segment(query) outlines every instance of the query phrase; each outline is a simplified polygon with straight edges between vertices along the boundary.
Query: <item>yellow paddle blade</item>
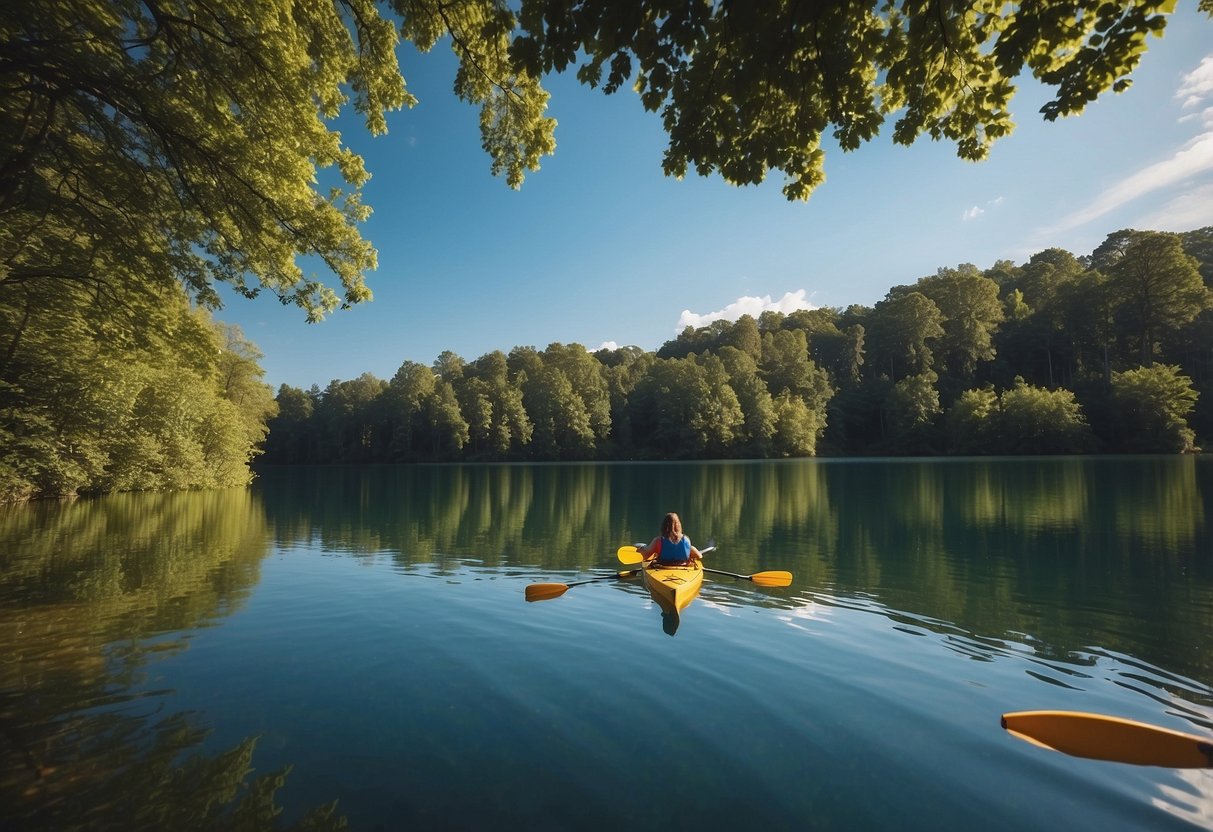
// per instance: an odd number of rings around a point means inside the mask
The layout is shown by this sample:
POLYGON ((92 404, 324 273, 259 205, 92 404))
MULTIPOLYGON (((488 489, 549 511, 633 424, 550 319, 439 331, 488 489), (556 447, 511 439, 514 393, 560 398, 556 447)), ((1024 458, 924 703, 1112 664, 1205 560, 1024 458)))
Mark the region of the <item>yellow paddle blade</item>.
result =
POLYGON ((1122 718, 1082 712, 1050 711, 1027 711, 1003 714, 1002 726, 1012 735, 1038 746, 1080 757, 1141 765, 1149 765, 1173 768, 1213 768, 1213 738, 1205 738, 1122 718))
POLYGON ((528 585, 525 589, 525 601, 530 602, 551 599, 563 595, 569 588, 568 584, 560 583, 536 583, 528 585))
POLYGON ((633 545, 621 547, 617 550, 617 556, 620 561, 625 564, 634 564, 643 562, 644 558, 637 547, 633 545))
POLYGON ((761 586, 776 587, 784 587, 789 586, 793 578, 792 573, 785 571, 766 571, 753 574, 750 579, 756 584, 761 586))

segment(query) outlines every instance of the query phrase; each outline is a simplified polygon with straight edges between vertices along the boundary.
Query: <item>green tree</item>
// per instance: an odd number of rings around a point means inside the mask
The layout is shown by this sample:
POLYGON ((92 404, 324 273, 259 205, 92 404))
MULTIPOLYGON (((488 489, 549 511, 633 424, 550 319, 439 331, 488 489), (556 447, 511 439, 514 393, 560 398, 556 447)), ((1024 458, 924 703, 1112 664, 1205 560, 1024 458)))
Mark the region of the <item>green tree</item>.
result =
POLYGON ((140 318, 142 327, 134 330, 118 319, 92 285, 75 282, 56 287, 40 280, 0 286, 0 500, 87 492, 243 485, 251 479, 248 463, 257 454, 274 404, 256 363, 260 353, 235 330, 214 324, 206 311, 191 309, 183 289, 170 284, 154 291, 146 286, 130 294, 120 313, 140 318))
POLYGON ((524 404, 534 426, 533 443, 536 451, 543 459, 584 458, 591 455, 595 448, 595 435, 589 414, 565 373, 557 367, 545 365, 523 383, 524 404))
POLYGON ((647 110, 660 111, 670 139, 662 167, 672 176, 719 171, 726 180, 740 184, 760 183, 772 168, 786 174, 785 195, 803 200, 824 180, 821 135, 828 130, 845 151, 876 137, 889 113, 898 113, 893 140, 906 145, 922 135, 954 141, 962 159, 984 159, 992 142, 1013 129, 1010 107, 1016 77, 1027 71, 1055 92, 1041 110, 1048 120, 1075 113, 1106 90, 1124 90, 1151 34, 1162 33, 1168 3, 1140 0, 1117 4, 1076 0, 1060 5, 997 5, 881 3, 811 6, 789 3, 645 3, 624 8, 605 0, 570 3, 543 0, 521 3, 521 33, 512 50, 535 77, 580 61, 577 78, 610 93, 632 82, 647 110))
POLYGON ((1092 253, 1089 264, 1090 268, 1105 272, 1109 272, 1112 268, 1124 255, 1129 245, 1140 232, 1134 229, 1121 229, 1107 235, 1104 240, 1092 253))
POLYGON ((481 107, 482 141, 497 171, 514 187, 553 148, 554 121, 543 116, 548 94, 511 64, 506 53, 515 18, 492 0, 455 5, 398 0, 399 29, 372 0, 309 3, 286 12, 271 4, 251 5, 234 0, 131 3, 17 0, 0 10, 6 57, 0 72, 0 259, 10 265, 5 280, 66 279, 106 282, 119 292, 125 287, 110 269, 133 264, 135 281, 182 280, 206 305, 219 305, 214 283, 223 280, 249 296, 263 288, 303 308, 312 321, 336 307, 370 298, 363 274, 375 266, 376 254, 357 229, 370 213, 360 197, 369 172, 328 123, 351 102, 372 134, 386 132, 385 111, 415 103, 400 74, 395 51, 401 34, 424 52, 448 35, 460 62, 454 92, 481 107), (304 275, 296 260, 303 253, 317 254, 340 281, 340 293, 304 275))
POLYGON ((1187 421, 1196 404, 1197 394, 1189 378, 1181 374, 1178 367, 1159 364, 1116 373, 1112 377, 1112 391, 1118 422, 1118 442, 1121 450, 1135 452, 1169 453, 1193 451, 1195 437, 1187 421))
POLYGON ((314 408, 314 399, 301 389, 282 384, 276 396, 277 412, 267 425, 267 435, 265 445, 265 461, 278 464, 294 464, 312 462, 314 453, 313 446, 313 426, 311 422, 314 408))
POLYGON ((1003 310, 999 300, 998 287, 994 281, 984 276, 973 265, 965 264, 956 269, 940 269, 935 276, 922 279, 918 284, 918 290, 935 303, 943 316, 942 325, 943 334, 938 341, 938 347, 948 368, 958 376, 968 379, 974 375, 978 362, 991 360, 994 356, 993 335, 1003 319, 1003 310))
POLYGON ((865 345, 866 331, 862 325, 854 324, 841 331, 836 325, 813 333, 810 339, 810 348, 815 363, 827 371, 835 387, 849 386, 859 382, 865 359, 865 345))
POLYGON ((1073 254, 1061 248, 1050 248, 1032 255, 1028 262, 1020 269, 1016 280, 1003 289, 1021 289, 1024 301, 1033 311, 1049 307, 1058 288, 1082 272, 1084 267, 1073 254))
POLYGON ((742 424, 738 428, 738 447, 743 454, 761 457, 766 456, 770 448, 771 439, 776 429, 776 416, 773 399, 765 383, 760 376, 757 363, 749 354, 731 346, 726 346, 720 350, 719 358, 726 370, 729 385, 735 394, 743 416, 742 424))
POLYGON ((415 458, 418 454, 428 452, 431 426, 429 416, 430 405, 435 393, 437 378, 430 368, 412 361, 405 361, 390 380, 388 388, 383 395, 383 406, 385 413, 385 421, 390 431, 389 446, 389 458, 393 461, 407 461, 415 458))
POLYGON ((1198 261, 1200 273, 1206 286, 1213 290, 1213 226, 1207 226, 1202 228, 1186 232, 1180 235, 1185 253, 1193 257, 1198 261))
POLYGON ((932 444, 931 429, 941 412, 940 400, 937 386, 938 376, 934 371, 928 370, 921 373, 906 376, 895 383, 886 398, 887 423, 889 432, 887 446, 895 452, 920 452, 929 449, 932 444))
MULTIPOLYGON (((510 380, 507 357, 498 350, 477 358, 467 369, 472 385, 488 406, 489 419, 485 433, 490 452, 500 458, 512 453, 518 454, 532 441, 533 427, 524 406, 522 389, 516 380, 510 380)), ((470 413, 468 417, 470 425, 474 420, 470 413)), ((477 430, 470 428, 474 437, 477 430)))
POLYGON ((700 358, 698 363, 702 369, 703 386, 707 391, 701 398, 695 411, 696 421, 704 436, 702 451, 711 456, 726 456, 731 454, 739 437, 739 430, 744 425, 745 417, 740 401, 730 382, 730 377, 723 361, 718 356, 708 355, 700 358))
POLYGON ((471 439, 471 430, 453 385, 426 366, 412 361, 404 361, 378 399, 379 423, 376 427, 386 440, 378 443, 378 459, 395 461, 410 461, 430 459, 450 459, 460 454, 471 439))
POLYGON ((485 453, 489 451, 493 440, 494 408, 488 385, 480 378, 474 378, 461 385, 461 394, 457 394, 460 401, 461 412, 468 425, 470 447, 473 452, 485 453))
POLYGON ((1018 284, 1020 277, 1021 269, 1013 261, 1005 260, 1000 260, 983 272, 983 276, 994 281, 999 286, 1000 294, 1005 294, 1018 284))
POLYGON ((1155 343, 1165 329, 1175 329, 1189 322, 1210 304, 1210 293, 1201 279, 1196 259, 1184 253, 1179 235, 1159 232, 1139 232, 1133 236, 1121 256, 1110 269, 1113 288, 1120 300, 1120 313, 1127 325, 1134 331, 1139 344, 1140 362, 1145 367, 1152 365, 1155 343))
POLYGON ((1093 439, 1081 407, 1070 390, 1051 390, 1027 385, 1020 378, 1014 387, 1004 392, 1001 397, 1000 434, 1002 438, 1001 451, 1013 454, 1049 454, 1080 453, 1092 449, 1093 439))
POLYGON ((271 388, 263 382, 264 372, 259 363, 263 356, 257 345, 247 339, 238 326, 215 322, 216 339, 221 346, 219 354, 215 360, 219 389, 223 397, 235 406, 245 443, 250 447, 257 447, 265 440, 267 433, 267 421, 277 414, 277 405, 271 388))
POLYGON ((814 456, 818 439, 825 428, 824 415, 810 407, 803 399, 786 390, 774 399, 775 429, 772 439, 774 450, 778 455, 786 457, 814 456))
POLYGON ((595 444, 604 440, 609 436, 611 428, 611 417, 610 398, 601 363, 580 344, 568 344, 552 343, 542 353, 544 364, 561 370, 569 381, 575 394, 580 398, 595 438, 595 444))
POLYGON ((949 451, 954 454, 979 455, 994 453, 997 449, 999 424, 999 399, 992 386, 967 390, 949 407, 946 419, 948 435, 949 451))
POLYGON ((761 351, 759 362, 760 372, 773 396, 788 390, 796 395, 806 392, 813 386, 816 369, 808 354, 808 341, 804 331, 779 330, 762 334, 761 351))
POLYGON ((692 358, 678 359, 656 359, 638 381, 629 403, 629 417, 637 450, 646 455, 662 458, 684 458, 701 456, 713 438, 709 417, 712 392, 708 385, 704 369, 692 358))
POLYGON ((1106 276, 1100 271, 1088 270, 1060 288, 1056 301, 1062 323, 1062 328, 1070 342, 1070 352, 1074 358, 1077 370, 1081 371, 1089 367, 1098 368, 1106 382, 1111 380, 1112 350, 1115 334, 1115 301, 1106 276))
POLYGON ((762 338, 756 321, 751 315, 742 315, 725 336, 723 346, 732 346, 756 360, 760 359, 762 352, 762 338))
POLYGON ((356 379, 344 381, 334 379, 328 384, 316 406, 314 415, 318 424, 321 461, 350 463, 376 461, 379 443, 385 442, 387 428, 383 421, 384 411, 379 398, 391 385, 369 373, 364 373, 356 379))
POLYGON ((936 341, 943 336, 943 316, 936 304, 920 292, 913 291, 903 294, 890 296, 876 304, 866 324, 876 353, 876 360, 868 364, 881 373, 887 368, 890 380, 896 380, 901 376, 924 372, 932 369, 934 356, 928 341, 936 341))
POLYGON ((1060 382, 1065 384, 1064 370, 1071 365, 1071 338, 1065 327, 1064 297, 1083 271, 1083 265, 1070 252, 1057 248, 1051 248, 1033 255, 1020 271, 1018 280, 1010 287, 1020 290, 1026 309, 1019 310, 1007 327, 1007 337, 1001 344, 1014 352, 1010 362, 1019 372, 1044 380, 1050 388, 1060 382))
POLYGON ((433 365, 434 372, 442 379, 453 384, 463 379, 465 363, 463 359, 455 353, 449 350, 444 350, 436 359, 433 365))
POLYGON ((629 403, 638 382, 647 372, 655 358, 654 354, 635 346, 630 346, 612 350, 600 350, 594 354, 604 366, 604 374, 608 387, 611 402, 612 452, 616 455, 630 455, 637 446, 632 427, 629 403))

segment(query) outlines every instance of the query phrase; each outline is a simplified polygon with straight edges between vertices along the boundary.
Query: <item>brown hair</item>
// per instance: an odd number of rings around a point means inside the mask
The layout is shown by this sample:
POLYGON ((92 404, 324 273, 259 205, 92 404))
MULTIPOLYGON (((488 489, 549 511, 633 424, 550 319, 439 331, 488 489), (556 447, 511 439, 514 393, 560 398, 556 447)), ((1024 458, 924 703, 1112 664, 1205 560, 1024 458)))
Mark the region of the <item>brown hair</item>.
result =
POLYGON ((662 521, 661 530, 662 537, 670 540, 676 543, 682 538, 682 525, 679 517, 674 511, 666 514, 662 521))

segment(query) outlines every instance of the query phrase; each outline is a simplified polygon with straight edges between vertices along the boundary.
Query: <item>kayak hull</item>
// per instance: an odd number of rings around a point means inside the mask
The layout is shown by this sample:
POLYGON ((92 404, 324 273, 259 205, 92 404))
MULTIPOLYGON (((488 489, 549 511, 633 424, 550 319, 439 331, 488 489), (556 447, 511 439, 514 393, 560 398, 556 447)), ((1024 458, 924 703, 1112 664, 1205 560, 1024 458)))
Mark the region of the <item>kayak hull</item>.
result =
POLYGON ((702 563, 697 559, 686 565, 671 566, 654 563, 647 565, 643 570, 645 584, 653 598, 667 612, 681 612, 698 594, 702 585, 704 574, 702 563))

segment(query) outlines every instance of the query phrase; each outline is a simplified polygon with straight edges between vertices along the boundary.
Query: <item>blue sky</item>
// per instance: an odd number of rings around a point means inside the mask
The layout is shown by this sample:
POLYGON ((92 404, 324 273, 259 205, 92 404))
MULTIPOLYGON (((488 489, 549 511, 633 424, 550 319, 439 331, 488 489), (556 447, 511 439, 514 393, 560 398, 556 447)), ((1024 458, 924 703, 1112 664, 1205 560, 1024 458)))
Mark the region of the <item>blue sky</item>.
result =
POLYGON ((216 317, 240 325, 265 354, 266 382, 305 388, 369 373, 389 380, 405 359, 428 364, 446 348, 470 360, 494 349, 576 342, 593 349, 608 341, 655 349, 687 323, 702 324, 723 312, 760 311, 764 302, 823 306, 874 305, 889 288, 967 261, 985 269, 1001 258, 1023 263, 1035 252, 1054 246, 1087 255, 1112 231, 1128 227, 1180 231, 1213 224, 1213 23, 1187 5, 1171 19, 1163 39, 1152 39, 1129 91, 1094 102, 1081 116, 1046 124, 1037 111, 1048 95, 1025 80, 1012 104, 1017 129, 993 147, 989 160, 974 164, 957 159, 953 145, 924 139, 909 148, 892 144, 891 129, 851 154, 826 146, 826 181, 806 204, 785 201, 778 173, 759 187, 735 188, 714 177, 665 178, 659 165, 666 140, 657 115, 645 112, 630 90, 607 96, 559 76, 548 79, 549 113, 557 119, 557 151, 515 192, 493 176, 479 143, 478 112, 451 94, 454 64, 443 44, 426 56, 402 48, 402 68, 418 106, 389 115, 389 135, 371 139, 353 118, 340 122, 346 142, 365 157, 373 177, 364 194, 375 213, 362 230, 379 251, 379 269, 367 276, 376 299, 309 326, 300 311, 271 299, 231 299, 216 317))

